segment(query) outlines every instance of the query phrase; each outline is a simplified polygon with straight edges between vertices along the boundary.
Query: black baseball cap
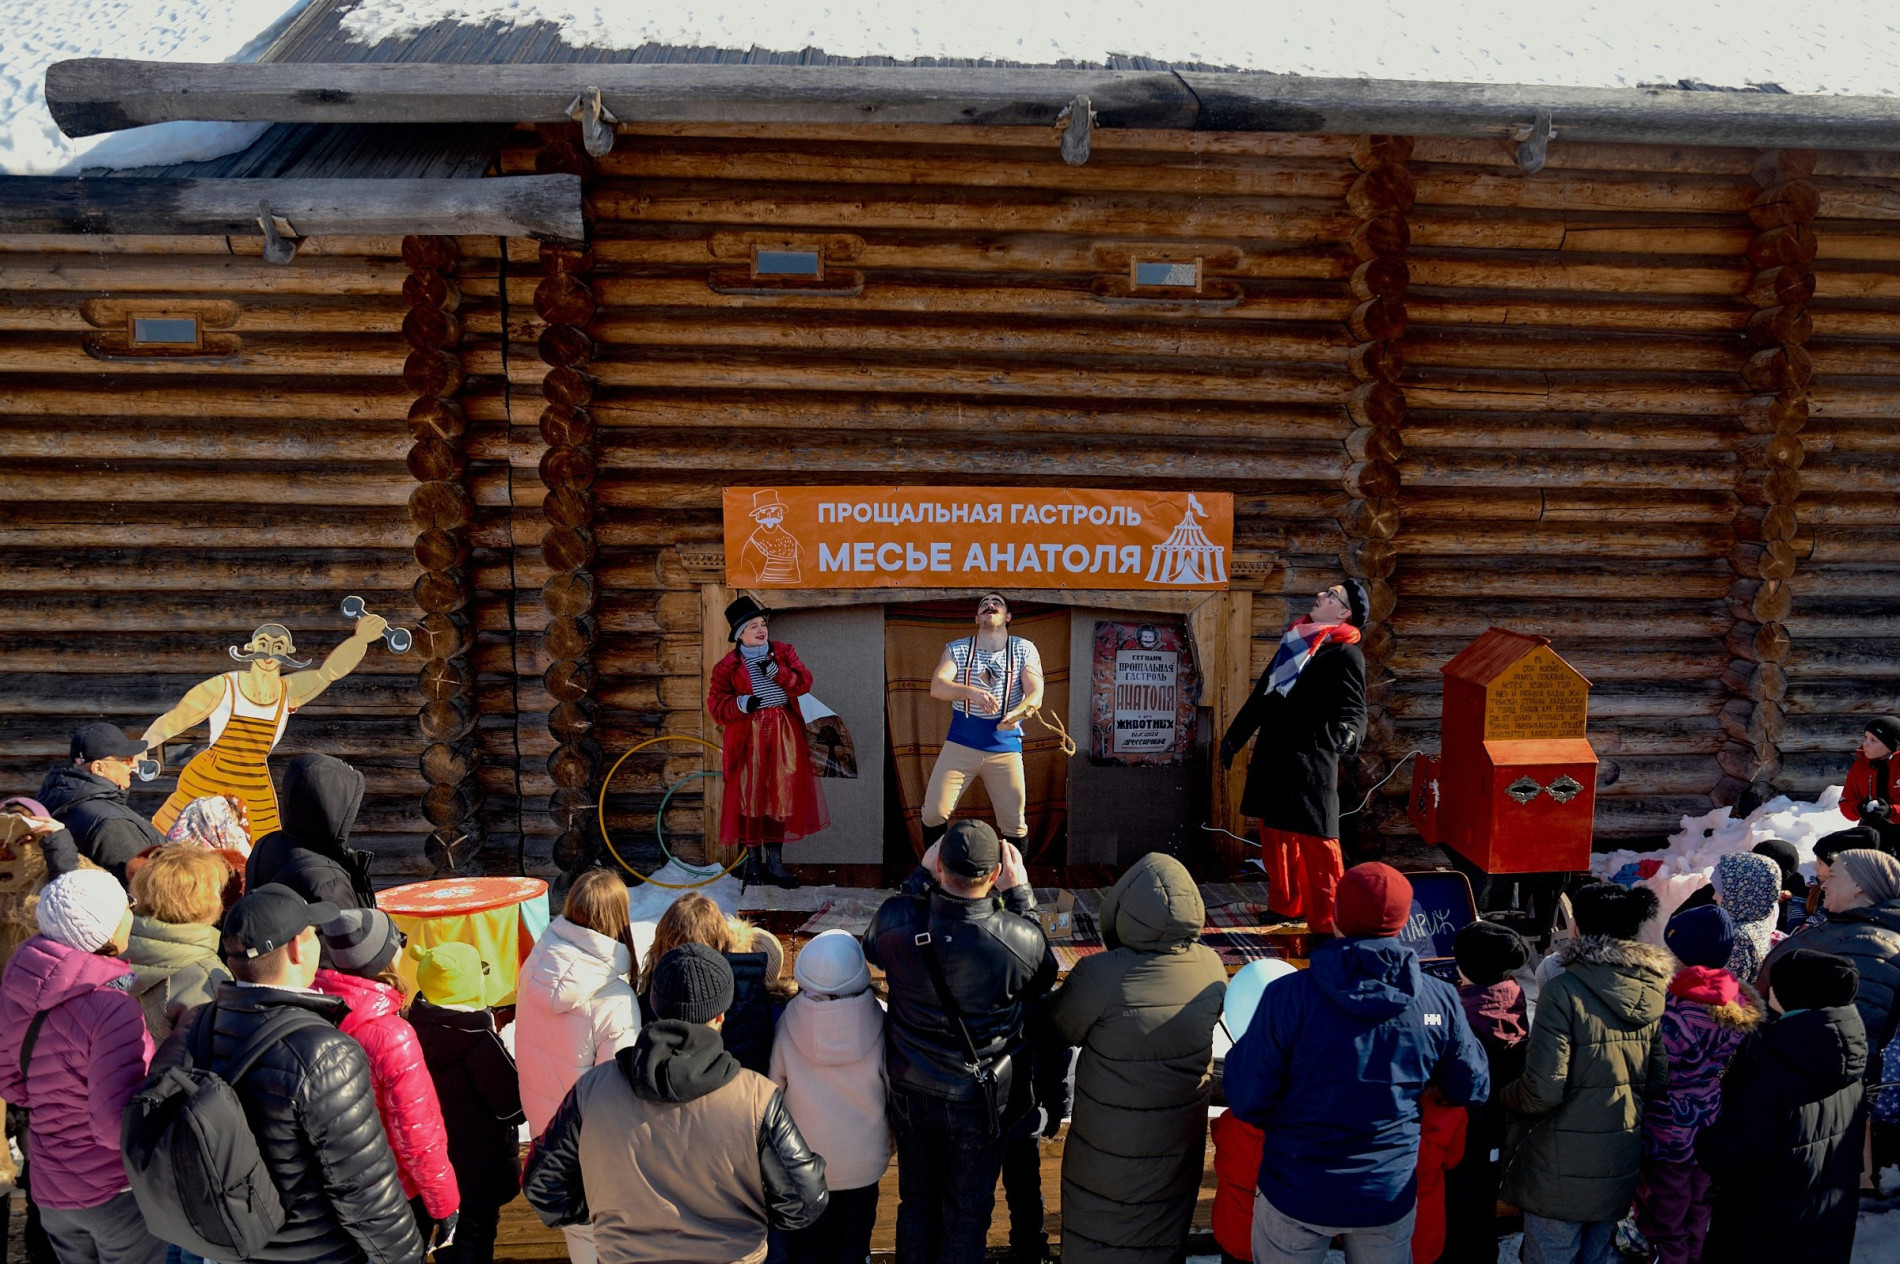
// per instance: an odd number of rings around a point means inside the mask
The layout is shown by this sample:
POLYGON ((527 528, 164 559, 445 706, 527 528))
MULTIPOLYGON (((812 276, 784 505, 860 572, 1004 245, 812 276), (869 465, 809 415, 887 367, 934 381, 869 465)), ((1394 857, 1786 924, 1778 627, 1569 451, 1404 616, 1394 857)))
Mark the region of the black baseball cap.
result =
POLYGON ((1001 862, 1000 840, 992 827, 981 821, 966 820, 951 823, 939 843, 939 859, 944 867, 966 878, 977 879, 987 876, 998 868, 1001 862))
POLYGON ((102 722, 84 726, 74 733, 71 740, 72 757, 89 763, 98 760, 111 758, 128 759, 144 754, 148 748, 144 742, 128 738, 118 726, 102 722))
POLYGON ((246 893, 232 906, 223 923, 223 950, 226 956, 253 958, 265 955, 293 941, 306 930, 338 919, 340 911, 336 905, 326 902, 308 902, 288 886, 274 883, 260 886, 246 893))

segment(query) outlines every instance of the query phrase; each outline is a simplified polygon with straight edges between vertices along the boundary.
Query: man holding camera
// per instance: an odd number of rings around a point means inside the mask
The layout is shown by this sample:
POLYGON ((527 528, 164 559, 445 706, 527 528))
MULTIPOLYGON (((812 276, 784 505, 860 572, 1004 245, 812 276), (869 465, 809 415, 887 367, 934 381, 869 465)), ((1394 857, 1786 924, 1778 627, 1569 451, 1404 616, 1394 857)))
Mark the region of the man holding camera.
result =
POLYGON ((867 961, 886 970, 889 992, 885 1031, 890 1120, 896 1137, 899 1163, 898 1256, 921 1264, 981 1264, 1008 1134, 1034 1104, 1027 1069, 1026 1004, 1053 988, 1058 969, 1039 922, 1021 853, 983 822, 958 821, 925 853, 920 870, 879 909, 863 939, 867 961))
POLYGON ((1900 806, 1895 803, 1897 787, 1893 783, 1893 756, 1900 747, 1900 717, 1878 717, 1868 722, 1844 787, 1840 807, 1842 814, 1874 830, 1880 836, 1880 850, 1900 858, 1900 806))

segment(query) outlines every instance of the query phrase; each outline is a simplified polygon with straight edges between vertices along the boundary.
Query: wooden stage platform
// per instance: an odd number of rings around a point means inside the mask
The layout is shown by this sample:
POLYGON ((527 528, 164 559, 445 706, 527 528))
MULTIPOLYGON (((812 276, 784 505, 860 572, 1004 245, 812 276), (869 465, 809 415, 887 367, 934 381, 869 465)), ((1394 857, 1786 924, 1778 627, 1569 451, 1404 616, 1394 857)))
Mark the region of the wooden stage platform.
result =
MULTIPOLYGON (((564 1239, 558 1231, 545 1228, 524 1201, 518 1198, 504 1210, 495 1258, 498 1264, 510 1264, 514 1261, 551 1261, 566 1259, 564 1239)), ((1042 1145, 1042 1169, 1046 1228, 1052 1243, 1060 1237, 1060 1173, 1064 1134, 1042 1145)), ((872 1242, 874 1260, 887 1261, 893 1258, 897 1207, 897 1169, 894 1162, 881 1182, 877 1225, 872 1242)), ((1194 1222, 1197 1238, 1209 1232, 1215 1184, 1212 1143, 1207 1146, 1201 1189, 1194 1222)), ((1000 1186, 990 1232, 990 1243, 993 1249, 1007 1245, 1008 1217, 1000 1186)))

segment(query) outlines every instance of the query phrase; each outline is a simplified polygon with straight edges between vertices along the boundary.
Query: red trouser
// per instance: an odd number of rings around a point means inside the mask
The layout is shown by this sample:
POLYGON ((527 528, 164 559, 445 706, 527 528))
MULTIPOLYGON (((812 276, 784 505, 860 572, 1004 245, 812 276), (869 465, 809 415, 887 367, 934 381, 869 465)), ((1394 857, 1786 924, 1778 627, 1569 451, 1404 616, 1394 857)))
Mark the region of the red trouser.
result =
POLYGON ((1339 841, 1260 826, 1262 860, 1270 886, 1269 910, 1279 915, 1305 919, 1312 933, 1330 935, 1334 932, 1334 900, 1337 883, 1344 872, 1343 857, 1339 841))

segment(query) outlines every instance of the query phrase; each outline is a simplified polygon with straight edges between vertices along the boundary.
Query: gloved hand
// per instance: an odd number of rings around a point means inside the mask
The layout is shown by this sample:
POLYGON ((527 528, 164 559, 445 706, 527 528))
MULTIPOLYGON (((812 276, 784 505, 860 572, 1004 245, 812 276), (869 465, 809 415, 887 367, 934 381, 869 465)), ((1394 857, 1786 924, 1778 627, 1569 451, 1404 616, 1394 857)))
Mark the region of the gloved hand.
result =
POLYGON ((1885 820, 1891 812, 1892 804, 1886 800, 1875 797, 1862 801, 1859 808, 1860 819, 1864 820, 1881 821, 1885 820))
POLYGON ((459 1210, 436 1222, 428 1249, 432 1253, 452 1243, 459 1220, 459 1210))
POLYGON ((1223 738, 1219 747, 1219 756, 1222 769, 1230 769, 1239 750, 1240 744, 1234 742, 1229 738, 1223 738))

